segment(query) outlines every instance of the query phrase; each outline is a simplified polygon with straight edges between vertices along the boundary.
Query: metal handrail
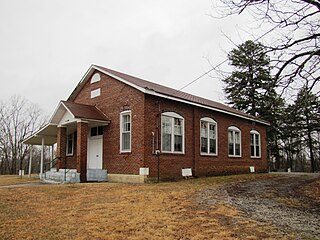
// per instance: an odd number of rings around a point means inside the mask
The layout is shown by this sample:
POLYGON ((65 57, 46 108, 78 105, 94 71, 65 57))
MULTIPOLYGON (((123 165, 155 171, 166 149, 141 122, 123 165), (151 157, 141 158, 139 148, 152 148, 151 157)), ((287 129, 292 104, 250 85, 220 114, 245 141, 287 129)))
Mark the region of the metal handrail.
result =
POLYGON ((44 175, 46 179, 46 175, 47 169, 51 169, 51 168, 56 166, 58 162, 56 161, 61 158, 57 157, 52 160, 44 163, 43 167, 44 169, 44 175))

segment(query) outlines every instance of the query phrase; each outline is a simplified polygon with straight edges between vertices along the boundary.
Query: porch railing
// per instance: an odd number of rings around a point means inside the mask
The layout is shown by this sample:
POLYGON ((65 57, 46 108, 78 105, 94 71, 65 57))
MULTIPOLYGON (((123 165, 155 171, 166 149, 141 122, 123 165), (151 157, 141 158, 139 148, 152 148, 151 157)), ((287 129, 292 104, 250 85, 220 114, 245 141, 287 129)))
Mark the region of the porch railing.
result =
POLYGON ((46 179, 46 172, 57 165, 58 161, 56 161, 60 158, 57 157, 55 158, 50 161, 45 162, 43 166, 44 172, 44 176, 46 179))

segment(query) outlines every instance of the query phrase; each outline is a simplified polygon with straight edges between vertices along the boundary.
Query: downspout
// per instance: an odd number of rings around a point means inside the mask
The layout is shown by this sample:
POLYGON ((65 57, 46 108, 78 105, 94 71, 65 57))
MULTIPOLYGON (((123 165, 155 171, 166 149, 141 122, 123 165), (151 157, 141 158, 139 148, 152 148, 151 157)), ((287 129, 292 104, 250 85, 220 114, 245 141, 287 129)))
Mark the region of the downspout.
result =
POLYGON ((161 114, 160 105, 160 101, 158 101, 158 111, 157 118, 156 141, 156 149, 155 153, 157 161, 157 181, 159 184, 160 180, 160 154, 159 143, 160 129, 159 125, 160 127, 161 114))
POLYGON ((196 140, 195 142, 196 134, 196 130, 195 115, 195 107, 193 107, 193 167, 192 165, 193 171, 193 176, 196 176, 196 152, 195 154, 196 150, 196 140))

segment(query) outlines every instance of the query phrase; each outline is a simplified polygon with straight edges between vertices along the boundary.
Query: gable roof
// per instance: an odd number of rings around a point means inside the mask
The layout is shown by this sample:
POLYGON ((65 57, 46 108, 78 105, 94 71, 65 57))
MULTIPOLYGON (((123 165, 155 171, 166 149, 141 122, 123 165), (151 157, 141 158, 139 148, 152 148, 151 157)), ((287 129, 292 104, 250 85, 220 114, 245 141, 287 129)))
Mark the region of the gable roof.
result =
POLYGON ((69 110, 74 117, 75 118, 92 120, 111 121, 110 120, 103 112, 101 112, 96 106, 81 104, 68 101, 61 101, 64 106, 69 110))
POLYGON ((84 85, 95 70, 99 71, 122 82, 135 88, 144 93, 161 97, 201 107, 224 113, 264 124, 269 126, 269 123, 263 120, 230 107, 218 102, 217 102, 197 96, 181 91, 168 87, 139 78, 123 73, 110 69, 100 66, 95 65, 91 65, 91 66, 86 73, 68 99, 68 100, 72 101, 82 89, 84 85))
POLYGON ((79 119, 87 121, 98 122, 106 124, 110 124, 110 119, 102 112, 95 106, 90 105, 80 104, 68 101, 61 101, 55 111, 50 120, 47 124, 27 138, 23 142, 24 144, 37 145, 41 145, 43 140, 44 145, 51 145, 57 142, 57 128, 59 124, 74 123, 74 119, 75 120, 79 119), (61 120, 67 111, 72 121, 69 122, 70 119, 67 120, 67 122, 61 123, 61 120))

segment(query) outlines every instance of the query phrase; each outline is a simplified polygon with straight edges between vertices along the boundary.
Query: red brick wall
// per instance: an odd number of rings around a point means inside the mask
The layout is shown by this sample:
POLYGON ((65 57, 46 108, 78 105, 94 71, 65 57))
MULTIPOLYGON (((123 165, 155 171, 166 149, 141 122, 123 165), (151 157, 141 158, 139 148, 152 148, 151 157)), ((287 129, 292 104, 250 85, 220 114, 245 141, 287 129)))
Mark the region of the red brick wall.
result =
POLYGON ((62 127, 59 127, 57 131, 57 159, 58 157, 57 165, 57 169, 63 168, 66 166, 64 165, 66 158, 66 128, 62 127))
POLYGON ((159 149, 161 145, 161 122, 159 117, 161 113, 166 111, 175 112, 184 117, 185 131, 185 154, 174 154, 164 153, 160 155, 160 176, 164 179, 181 177, 181 169, 191 167, 195 176, 203 176, 234 173, 245 173, 249 172, 249 166, 255 166, 257 171, 267 171, 266 129, 263 125, 247 120, 189 105, 149 95, 145 95, 136 89, 101 73, 101 81, 91 84, 89 80, 75 99, 75 102, 86 104, 95 105, 101 110, 106 113, 111 120, 110 124, 104 128, 103 155, 103 167, 107 169, 108 173, 139 174, 139 167, 150 167, 150 177, 157 177, 157 161, 155 155, 152 154, 152 131, 156 140, 157 132, 159 133, 159 149), (203 117, 209 117, 215 120, 218 125, 218 156, 200 156, 200 119, 203 117), (131 110, 132 124, 132 149, 131 153, 120 153, 120 112, 124 110, 131 110), (228 157, 228 136, 227 132, 229 126, 236 126, 241 130, 242 150, 242 157, 238 158, 234 158, 228 157), (260 133, 262 150, 261 148, 261 159, 250 159, 250 130, 255 129, 260 133), (101 87, 101 96, 91 99, 90 91, 101 87), (157 129, 157 120, 159 125, 159 129, 157 129))
MULTIPOLYGON (((237 173, 249 173, 249 166, 254 166, 256 171, 263 172, 267 171, 266 129, 263 125, 255 123, 251 121, 235 117, 225 114, 185 104, 163 99, 148 95, 146 95, 145 106, 145 111, 148 116, 145 120, 145 140, 146 144, 145 163, 145 167, 150 167, 150 175, 154 178, 157 174, 157 163, 156 158, 152 153, 152 132, 157 132, 157 123, 158 115, 165 111, 175 112, 184 117, 185 123, 185 154, 174 154, 164 153, 160 155, 160 178, 181 178, 181 169, 189 167, 193 169, 193 174, 197 176, 204 176, 237 173), (217 156, 206 156, 200 155, 200 119, 204 117, 210 117, 216 121, 218 126, 218 152, 217 156), (228 157, 228 127, 235 126, 241 129, 242 157, 228 157), (261 158, 253 160, 250 156, 250 132, 253 128, 260 133, 261 143, 261 158)), ((159 121, 159 148, 161 148, 160 126, 159 121)))
POLYGON ((112 78, 101 73, 101 81, 91 84, 89 80, 75 99, 75 102, 85 104, 95 105, 107 115, 111 119, 111 123, 104 128, 103 140, 103 166, 109 173, 128 174, 139 174, 139 168, 143 165, 144 155, 144 141, 143 137, 144 121, 144 94, 137 90, 112 78), (120 153, 120 112, 125 110, 131 110, 131 120, 132 126, 131 135, 132 144, 131 149, 131 153, 120 153), (101 96, 91 99, 90 96, 91 91, 100 87, 101 89, 101 96))
POLYGON ((80 181, 82 182, 86 182, 87 180, 86 173, 87 175, 87 149, 88 129, 88 123, 82 122, 78 122, 77 125, 77 141, 78 145, 77 150, 77 172, 80 173, 80 181))

